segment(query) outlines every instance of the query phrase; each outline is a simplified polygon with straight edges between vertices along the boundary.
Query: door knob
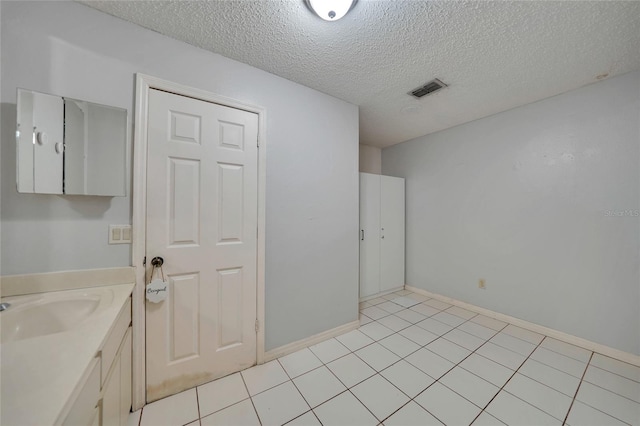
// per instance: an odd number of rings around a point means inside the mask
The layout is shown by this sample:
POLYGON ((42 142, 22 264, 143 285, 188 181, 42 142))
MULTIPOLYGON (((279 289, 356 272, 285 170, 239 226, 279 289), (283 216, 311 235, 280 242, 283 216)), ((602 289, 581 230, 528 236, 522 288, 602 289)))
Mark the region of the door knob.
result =
POLYGON ((165 260, 161 257, 154 257, 151 261, 151 265, 154 267, 160 267, 163 265, 164 261, 165 260))

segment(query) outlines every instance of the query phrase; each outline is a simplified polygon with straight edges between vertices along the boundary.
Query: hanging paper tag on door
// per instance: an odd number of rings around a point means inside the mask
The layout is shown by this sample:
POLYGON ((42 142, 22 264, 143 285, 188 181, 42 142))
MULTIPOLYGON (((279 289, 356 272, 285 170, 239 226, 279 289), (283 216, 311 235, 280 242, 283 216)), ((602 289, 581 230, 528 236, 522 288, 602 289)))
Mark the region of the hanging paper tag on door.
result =
POLYGON ((166 282, 158 278, 151 281, 146 287, 146 299, 153 303, 157 303, 161 302, 165 300, 167 296, 167 289, 168 287, 166 282))

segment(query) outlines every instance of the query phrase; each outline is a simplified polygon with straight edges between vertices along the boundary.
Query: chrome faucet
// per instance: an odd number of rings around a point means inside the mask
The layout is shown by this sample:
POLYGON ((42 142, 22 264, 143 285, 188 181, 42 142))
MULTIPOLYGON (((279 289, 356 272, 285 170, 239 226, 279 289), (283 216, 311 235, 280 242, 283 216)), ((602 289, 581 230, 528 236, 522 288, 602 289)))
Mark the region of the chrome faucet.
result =
POLYGON ((0 312, 5 310, 9 308, 11 305, 8 303, 0 303, 0 312))

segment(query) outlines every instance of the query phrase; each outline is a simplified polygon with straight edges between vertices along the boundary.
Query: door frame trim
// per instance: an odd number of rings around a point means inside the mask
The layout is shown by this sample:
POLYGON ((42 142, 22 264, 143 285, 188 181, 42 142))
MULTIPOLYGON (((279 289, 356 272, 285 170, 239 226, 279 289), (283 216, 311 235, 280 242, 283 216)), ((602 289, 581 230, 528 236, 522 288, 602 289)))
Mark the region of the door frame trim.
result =
POLYGON ((132 298, 133 345, 132 352, 132 405, 134 412, 146 404, 146 350, 145 297, 144 293, 145 283, 145 268, 143 264, 146 248, 146 201, 148 95, 152 88, 258 114, 258 216, 256 297, 257 295, 256 318, 260 322, 256 337, 257 343, 256 364, 264 364, 265 348, 265 208, 266 184, 266 109, 217 94, 136 72, 135 105, 135 127, 134 134, 132 212, 132 264, 135 268, 136 282, 132 298))

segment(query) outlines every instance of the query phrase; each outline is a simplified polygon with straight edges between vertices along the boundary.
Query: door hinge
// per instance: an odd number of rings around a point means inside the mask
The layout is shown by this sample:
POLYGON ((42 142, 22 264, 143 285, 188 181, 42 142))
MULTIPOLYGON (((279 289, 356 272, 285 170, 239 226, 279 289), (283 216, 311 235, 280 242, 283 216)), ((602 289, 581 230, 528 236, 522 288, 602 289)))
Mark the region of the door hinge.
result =
POLYGON ((259 322, 257 318, 255 321, 255 332, 257 333, 259 330, 259 322))
POLYGON ((261 146, 260 145, 259 142, 259 138, 258 136, 257 140, 256 144, 257 142, 257 147, 261 146))
POLYGON ((143 266, 146 266, 146 255, 143 260, 143 266))

